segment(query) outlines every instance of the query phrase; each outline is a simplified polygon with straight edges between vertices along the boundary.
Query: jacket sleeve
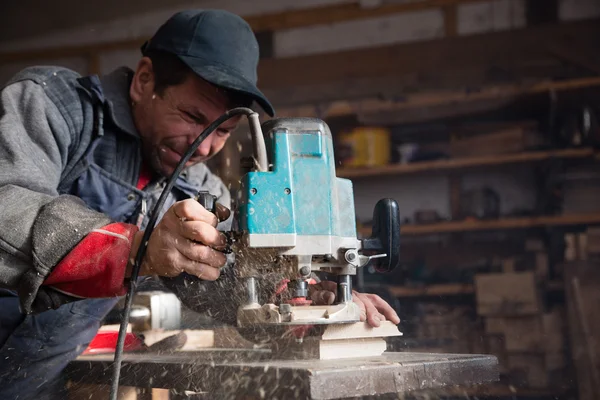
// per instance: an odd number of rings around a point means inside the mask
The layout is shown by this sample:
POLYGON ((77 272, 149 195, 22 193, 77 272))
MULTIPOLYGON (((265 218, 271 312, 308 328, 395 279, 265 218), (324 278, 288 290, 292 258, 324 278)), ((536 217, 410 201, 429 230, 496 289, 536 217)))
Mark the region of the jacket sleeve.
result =
POLYGON ((46 288, 40 288, 43 282, 60 260, 91 231, 107 225, 112 222, 108 217, 89 208, 77 196, 59 195, 57 190, 62 172, 68 161, 71 144, 80 132, 74 132, 72 116, 64 116, 46 94, 43 86, 30 80, 24 80, 7 85, 0 94, 0 286, 18 291, 23 312, 30 313, 34 302, 46 288))

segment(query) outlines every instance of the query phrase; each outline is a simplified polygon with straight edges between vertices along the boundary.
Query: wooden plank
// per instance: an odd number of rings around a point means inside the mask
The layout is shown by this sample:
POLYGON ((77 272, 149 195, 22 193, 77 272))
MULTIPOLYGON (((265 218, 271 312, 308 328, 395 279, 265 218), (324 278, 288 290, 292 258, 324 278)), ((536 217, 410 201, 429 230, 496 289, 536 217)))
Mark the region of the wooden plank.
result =
POLYGON ((526 353, 530 352, 537 353, 544 353, 546 344, 544 340, 546 336, 543 329, 542 320, 543 316, 541 314, 529 316, 495 317, 485 318, 486 333, 504 335, 505 350, 509 352, 521 352, 526 353))
POLYGON ((403 336, 395 324, 389 321, 382 321, 380 327, 370 327, 366 321, 350 324, 328 325, 321 335, 306 337, 301 343, 292 337, 286 337, 276 338, 271 346, 275 358, 282 359, 331 360, 364 357, 379 357, 387 349, 385 337, 403 336))
POLYGON ((528 272, 475 274, 475 285, 477 304, 477 313, 482 316, 515 316, 536 315, 541 312, 541 296, 539 290, 538 292, 534 273, 530 271, 528 272))
POLYGON ((453 37, 457 35, 458 30, 457 9, 456 5, 447 5, 443 7, 444 17, 444 24, 446 36, 453 37))
MULTIPOLYGON (((98 384, 74 382, 68 382, 67 387, 68 388, 66 400, 105 400, 110 398, 110 386, 107 384, 98 384)), ((120 386, 118 392, 118 400, 141 400, 136 387, 134 386, 120 386)))
POLYGON ((100 69, 100 58, 98 53, 90 53, 87 58, 88 64, 88 74, 98 74, 101 72, 100 69))
POLYGON ((600 59, 593 48, 581 43, 578 39, 568 41, 564 41, 556 43, 549 43, 548 48, 549 52, 558 58, 584 68, 596 74, 600 74, 600 59))
POLYGON ((600 301, 600 292, 597 288, 600 284, 600 270, 597 263, 589 262, 576 262, 564 264, 567 312, 570 344, 572 359, 576 374, 579 399, 584 400, 598 399, 600 395, 600 374, 599 355, 600 321, 597 317, 597 305, 600 301))
POLYGON ((375 18, 395 14, 424 10, 433 8, 454 6, 465 3, 481 2, 483 0, 423 0, 419 1, 383 3, 375 7, 363 7, 359 1, 349 3, 324 6, 262 15, 244 17, 255 31, 271 31, 284 30, 319 25, 326 25, 355 20, 375 18))
MULTIPOLYGON (((407 95, 416 92, 450 90, 479 90, 484 87, 499 83, 490 78, 490 67, 497 64, 493 60, 487 65, 469 65, 466 59, 462 68, 450 69, 440 69, 426 72, 416 69, 402 74, 400 68, 396 74, 353 76, 342 79, 332 79, 292 86, 276 86, 263 88, 264 93, 276 105, 278 110, 301 105, 326 104, 331 101, 372 98, 387 99, 403 99, 407 95)), ((539 81, 553 77, 573 77, 572 68, 568 70, 564 63, 548 54, 529 53, 510 61, 510 72, 519 78, 519 82, 539 81)), ((480 109, 488 109, 495 103, 505 99, 490 99, 484 104, 480 101, 468 104, 469 108, 480 109)), ((414 110, 400 114, 397 110, 392 116, 399 114, 398 120, 421 119, 427 115, 413 115, 420 110, 414 110)), ((451 104, 434 111, 438 114, 451 114, 448 109, 451 104)), ((414 56, 423 58, 424 54, 419 54, 417 48, 414 56)), ((456 105, 465 108, 464 102, 456 105)), ((344 74, 348 67, 341 67, 344 74)), ((433 110, 427 109, 427 114, 431 114, 433 110)), ((505 79, 502 83, 509 83, 505 79)), ((263 67, 261 62, 259 69, 263 67)), ((263 83, 259 80, 261 87, 263 83)))
POLYGON ((337 82, 369 77, 414 76, 417 84, 421 77, 436 76, 441 69, 459 71, 465 69, 499 67, 508 68, 512 65, 522 65, 523 61, 552 56, 547 51, 545 45, 572 37, 582 38, 581 41, 592 42, 600 33, 600 19, 591 19, 586 21, 571 22, 500 32, 455 37, 375 47, 301 56, 262 60, 259 66, 259 84, 263 90, 274 88, 284 89, 309 85, 330 85, 337 82))
POLYGON ((337 176, 345 178, 354 178, 371 177, 389 175, 408 175, 427 172, 464 169, 498 165, 532 162, 545 160, 555 158, 563 159, 576 158, 586 158, 594 156, 596 153, 594 149, 590 148, 582 148, 580 149, 569 149, 529 152, 524 152, 494 156, 450 159, 404 164, 390 165, 381 167, 361 168, 341 168, 337 170, 337 176))
POLYGON ((474 294, 474 286, 471 284, 436 284, 422 287, 410 287, 393 285, 385 287, 393 297, 431 297, 438 296, 457 295, 474 294))
POLYGON ((452 219, 456 219, 460 218, 461 208, 462 181, 462 179, 460 175, 452 173, 449 177, 449 203, 451 214, 452 219))
MULTIPOLYGON (((436 284, 419 287, 412 287, 396 285, 386 285, 385 288, 392 296, 400 298, 421 297, 455 296, 460 295, 472 295, 476 292, 473 284, 468 284, 452 283, 450 284, 436 284)), ((562 291, 564 284, 561 282, 549 282, 545 290, 557 292, 562 291)))
POLYGON ((501 85, 484 87, 477 91, 464 90, 460 91, 426 92, 410 94, 399 100, 383 100, 376 98, 363 99, 350 101, 342 100, 334 101, 323 104, 282 108, 277 111, 278 117, 309 117, 328 118, 380 112, 397 112, 403 110, 471 102, 501 99, 514 99, 520 96, 530 95, 540 93, 573 90, 600 86, 600 77, 591 77, 562 81, 551 81, 539 82, 528 85, 501 85))
MULTIPOLYGON (((252 16, 242 16, 256 33, 306 27, 311 26, 336 23, 354 20, 373 18, 395 14, 456 5, 466 3, 480 2, 484 0, 425 0, 415 2, 383 4, 376 7, 362 7, 359 1, 349 3, 324 6, 252 16)), ((77 56, 85 54, 127 49, 137 49, 149 38, 142 37, 126 40, 76 46, 48 48, 45 49, 0 53, 0 63, 7 63, 40 59, 47 59, 77 56)))
POLYGON ((125 40, 100 43, 83 45, 53 47, 35 50, 8 52, 0 53, 0 64, 6 64, 32 61, 48 59, 56 59, 85 56, 85 55, 120 50, 128 50, 139 49, 142 44, 147 40, 145 37, 125 40))
MULTIPOLYGON (((491 230, 518 229, 522 229, 551 226, 564 226, 594 224, 600 224, 600 213, 588 213, 584 214, 579 214, 548 216, 532 217, 504 218, 496 220, 476 220, 454 221, 445 222, 422 225, 413 225, 409 224, 401 226, 401 235, 421 235, 460 232, 491 230)), ((360 233, 366 236, 371 234, 371 227, 364 227, 360 229, 360 233)))

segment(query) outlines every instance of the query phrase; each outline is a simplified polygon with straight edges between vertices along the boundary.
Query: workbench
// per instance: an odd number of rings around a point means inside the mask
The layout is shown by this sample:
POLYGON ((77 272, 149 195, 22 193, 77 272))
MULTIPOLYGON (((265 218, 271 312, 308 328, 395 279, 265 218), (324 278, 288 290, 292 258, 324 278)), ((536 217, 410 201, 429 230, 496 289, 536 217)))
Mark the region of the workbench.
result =
MULTIPOLYGON (((209 349, 199 351, 164 354, 140 353, 124 354, 120 385, 142 388, 164 388, 180 392, 189 391, 200 393, 211 399, 335 399, 365 397, 387 394, 404 394, 420 390, 435 389, 450 386, 470 386, 494 382, 499 379, 498 362, 495 356, 396 352, 385 352, 381 357, 337 360, 272 360, 268 350, 228 349, 209 349)), ((108 384, 111 378, 113 355, 82 355, 66 368, 71 382, 82 383, 108 384)))

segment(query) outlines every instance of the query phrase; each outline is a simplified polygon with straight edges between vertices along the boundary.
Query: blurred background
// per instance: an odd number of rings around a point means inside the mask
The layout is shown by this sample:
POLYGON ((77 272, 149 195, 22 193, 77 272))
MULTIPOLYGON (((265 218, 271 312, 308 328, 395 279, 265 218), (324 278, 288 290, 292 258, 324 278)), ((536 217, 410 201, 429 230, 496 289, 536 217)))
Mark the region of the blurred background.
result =
MULTIPOLYGON (((393 304, 402 317, 403 338, 389 342, 389 349, 459 353, 486 353, 498 356, 502 370, 502 383, 462 394, 480 398, 600 399, 598 354, 600 282, 597 259, 600 248, 600 190, 597 148, 600 144, 600 0, 232 0, 212 1, 106 0, 102 2, 21 0, 0 5, 0 83, 25 66, 37 64, 63 65, 84 74, 103 74, 123 64, 135 68, 141 44, 174 12, 184 7, 223 8, 245 17, 255 31, 261 47, 259 86, 272 99, 279 116, 313 116, 326 120, 334 136, 338 176, 353 180, 358 234, 369 236, 373 208, 378 198, 391 197, 399 202, 402 219, 402 270, 389 276, 365 269, 356 279, 359 290, 377 293, 393 304)), ((251 147, 243 125, 211 165, 235 193, 241 173, 239 159, 249 154, 251 147)))

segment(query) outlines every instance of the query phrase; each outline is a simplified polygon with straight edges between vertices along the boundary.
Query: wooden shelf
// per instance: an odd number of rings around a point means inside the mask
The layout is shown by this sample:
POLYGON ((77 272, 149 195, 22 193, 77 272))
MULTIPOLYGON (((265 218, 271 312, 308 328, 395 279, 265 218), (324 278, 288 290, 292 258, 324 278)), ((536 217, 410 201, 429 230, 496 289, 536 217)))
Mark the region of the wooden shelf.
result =
MULTIPOLYGON (((588 213, 584 214, 579 214, 533 217, 505 218, 494 220, 475 220, 453 221, 427 224, 417 225, 409 224, 401 226, 401 236, 425 235, 430 234, 492 230, 517 229, 523 229, 548 226, 561 226, 595 224, 600 224, 600 213, 588 213)), ((364 236, 369 236, 371 233, 371 227, 360 227, 359 232, 364 236)))
POLYGON ((345 168, 339 168, 336 176, 346 178, 358 178, 391 175, 404 175, 436 171, 465 169, 478 167, 541 161, 554 158, 566 159, 573 158, 585 158, 595 156, 595 151, 591 148, 581 148, 577 149, 567 149, 544 151, 534 151, 493 156, 449 159, 383 166, 379 167, 345 168))
MULTIPOLYGON (((453 296, 460 295, 475 295, 475 288, 473 284, 462 283, 447 283, 445 284, 435 284, 419 287, 414 287, 394 285, 386 285, 385 287, 392 296, 400 298, 419 297, 453 296)), ((564 290, 564 286, 563 282, 557 281, 548 281, 546 287, 546 291, 553 292, 559 292, 564 290)))
POLYGON ((440 296, 455 295, 474 294, 474 285, 470 284, 464 284, 454 283, 452 284, 437 284, 420 287, 393 286, 386 286, 386 288, 390 294, 396 297, 425 297, 440 296))
POLYGON ((522 96, 557 91, 572 90, 596 86, 600 86, 600 77, 590 77, 560 81, 542 81, 526 85, 503 85, 482 87, 479 91, 470 90, 458 91, 431 91, 409 94, 399 101, 368 98, 352 101, 341 100, 312 105, 302 105, 295 107, 282 108, 278 112, 278 117, 309 117, 326 118, 346 116, 357 114, 364 114, 384 112, 397 112, 408 109, 417 108, 436 107, 440 106, 500 99, 509 100, 522 96))

